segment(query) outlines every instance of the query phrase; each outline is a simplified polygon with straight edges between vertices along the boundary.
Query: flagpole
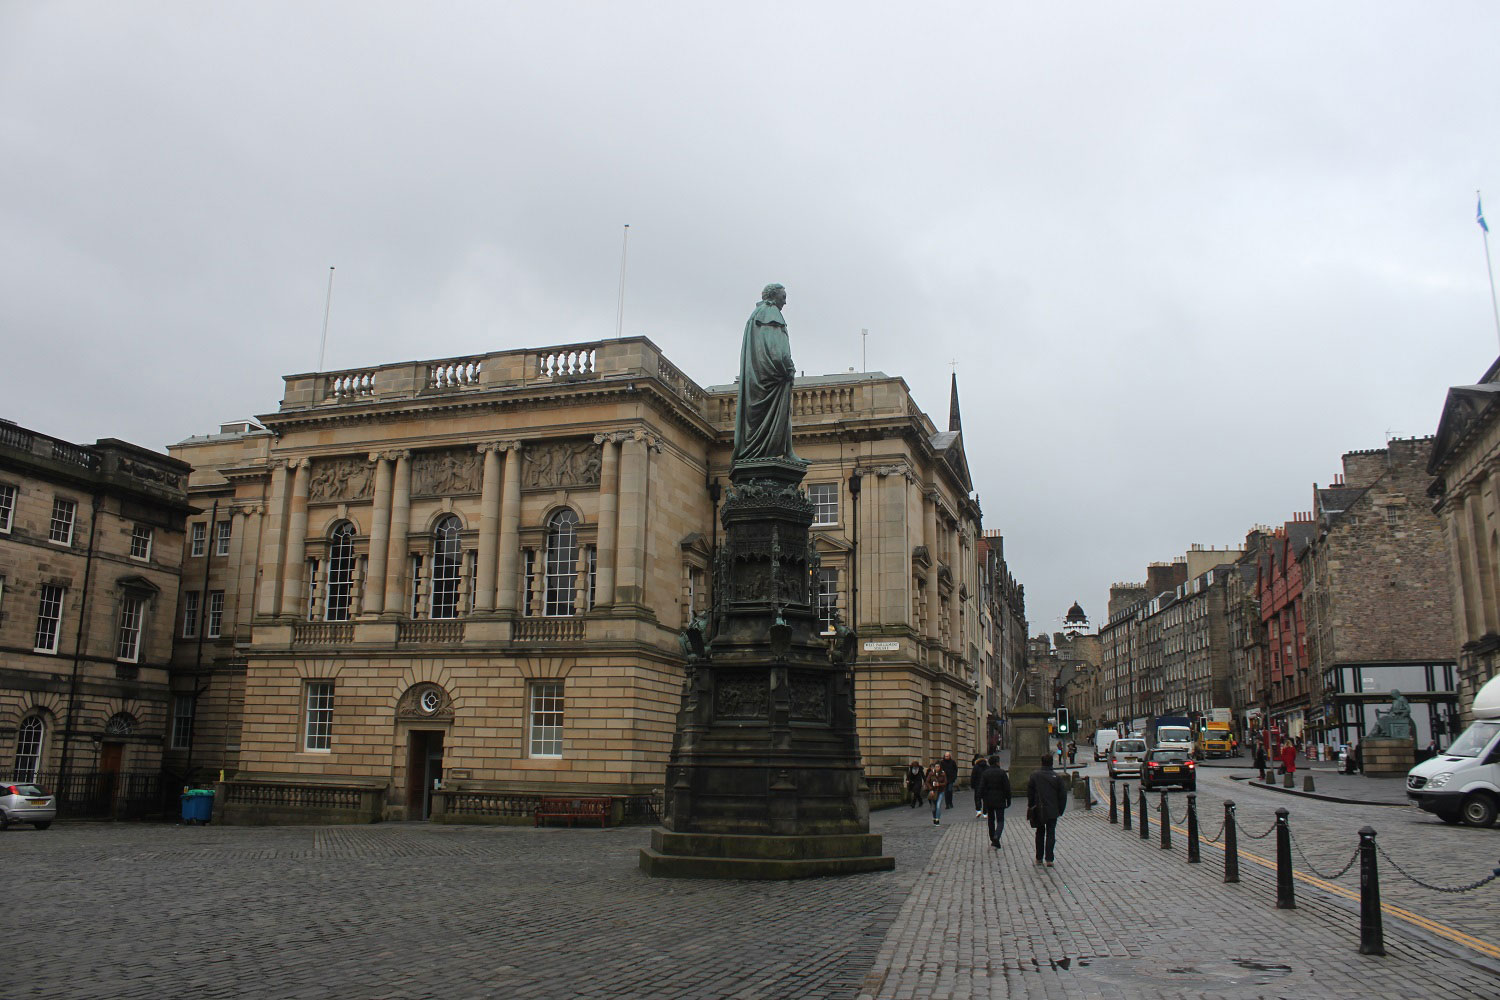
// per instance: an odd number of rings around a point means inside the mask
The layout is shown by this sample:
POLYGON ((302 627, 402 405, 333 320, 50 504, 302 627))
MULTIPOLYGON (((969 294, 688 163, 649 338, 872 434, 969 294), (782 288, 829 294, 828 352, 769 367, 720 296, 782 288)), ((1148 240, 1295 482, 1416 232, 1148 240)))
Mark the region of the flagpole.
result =
POLYGON ((630 228, 629 224, 624 224, 623 230, 619 285, 617 303, 617 319, 616 340, 622 338, 623 318, 623 312, 625 297, 626 268, 628 252, 628 240, 630 228))
POLYGON ((1482 215, 1482 201, 1480 192, 1476 189, 1476 211, 1477 219, 1482 231, 1486 261, 1486 271, 1491 289, 1492 309, 1496 325, 1497 339, 1500 339, 1500 304, 1497 304, 1496 289, 1488 239, 1488 227, 1482 215))

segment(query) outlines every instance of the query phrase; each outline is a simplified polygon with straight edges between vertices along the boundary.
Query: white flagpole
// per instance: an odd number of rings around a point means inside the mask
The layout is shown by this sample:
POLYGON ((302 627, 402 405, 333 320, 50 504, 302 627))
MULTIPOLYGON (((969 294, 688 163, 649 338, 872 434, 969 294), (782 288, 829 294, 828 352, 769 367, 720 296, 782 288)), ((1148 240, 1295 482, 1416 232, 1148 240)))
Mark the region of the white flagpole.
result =
POLYGON ((624 224, 618 296, 617 303, 617 320, 616 339, 620 339, 622 335, 626 272, 626 268, 628 249, 629 224, 624 224))
POLYGON ((325 314, 322 332, 319 361, 317 371, 323 372, 326 352, 326 344, 329 321, 329 316, 331 309, 331 298, 334 276, 334 267, 330 265, 326 301, 325 299, 325 314))
POLYGON ((1478 190, 1476 190, 1476 218, 1480 225, 1484 243, 1486 262, 1486 271, 1491 289, 1492 305, 1497 331, 1497 338, 1500 338, 1500 304, 1497 304, 1495 280, 1491 260, 1488 238, 1488 227, 1482 217, 1482 199, 1478 190))

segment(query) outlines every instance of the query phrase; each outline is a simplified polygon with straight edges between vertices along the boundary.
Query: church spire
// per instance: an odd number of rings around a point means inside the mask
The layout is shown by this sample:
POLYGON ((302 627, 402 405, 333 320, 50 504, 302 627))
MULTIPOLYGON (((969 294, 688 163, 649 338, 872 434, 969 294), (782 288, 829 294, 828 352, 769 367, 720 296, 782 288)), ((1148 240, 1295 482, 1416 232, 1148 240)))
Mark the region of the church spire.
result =
POLYGON ((961 421, 956 374, 955 370, 952 377, 948 431, 961 431, 961 421))

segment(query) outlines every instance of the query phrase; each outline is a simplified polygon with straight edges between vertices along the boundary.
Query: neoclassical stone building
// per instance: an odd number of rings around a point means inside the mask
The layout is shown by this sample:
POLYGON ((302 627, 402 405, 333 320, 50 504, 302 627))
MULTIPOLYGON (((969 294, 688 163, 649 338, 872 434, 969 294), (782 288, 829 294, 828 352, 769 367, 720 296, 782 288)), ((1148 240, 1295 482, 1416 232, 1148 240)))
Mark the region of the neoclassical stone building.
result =
MULTIPOLYGON (((186 561, 175 662, 179 692, 195 696, 199 708, 190 750, 195 766, 225 769, 229 818, 250 821, 306 816, 409 817, 512 809, 506 798, 558 791, 606 793, 628 804, 660 788, 683 684, 678 629, 710 603, 718 505, 729 474, 735 386, 699 387, 642 337, 593 343, 290 377, 277 412, 174 445, 173 454, 192 465, 193 531, 213 543, 202 564, 186 561), (205 607, 215 626, 194 630, 205 607)), ((895 775, 909 759, 972 751, 980 742, 978 572, 979 509, 969 477, 955 401, 944 431, 915 405, 903 380, 879 372, 798 379, 794 402, 795 450, 812 465, 803 484, 814 504, 820 602, 827 614, 857 623, 863 647, 855 681, 866 772, 874 779, 895 775)))

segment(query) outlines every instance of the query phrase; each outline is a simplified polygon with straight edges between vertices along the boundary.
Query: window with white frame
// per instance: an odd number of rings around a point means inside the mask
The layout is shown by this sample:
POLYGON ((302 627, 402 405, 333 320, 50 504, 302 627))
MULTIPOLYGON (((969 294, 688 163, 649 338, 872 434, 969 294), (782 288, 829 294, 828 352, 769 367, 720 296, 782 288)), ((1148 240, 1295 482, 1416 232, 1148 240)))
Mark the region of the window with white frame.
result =
POLYGON ((307 559, 307 600, 306 617, 308 621, 316 620, 319 600, 321 596, 319 571, 321 562, 315 558, 307 559))
POLYGON ((205 555, 206 549, 207 525, 202 522, 195 522, 190 525, 190 544, 189 553, 190 557, 201 557, 205 555))
POLYGON ((410 614, 413 619, 420 617, 423 590, 423 555, 413 552, 410 556, 409 569, 411 598, 410 605, 410 614))
POLYGON ((38 618, 36 627, 34 648, 36 652, 57 653, 58 643, 64 598, 66 593, 66 588, 53 585, 41 585, 38 618))
POLYGON ((457 617, 462 558, 460 533, 461 527, 460 519, 454 515, 448 515, 440 520, 434 532, 433 552, 430 582, 430 617, 434 619, 451 619, 457 617))
POLYGON ((174 697, 171 739, 171 749, 182 750, 189 749, 191 745, 195 712, 195 697, 190 694, 179 694, 174 697))
POLYGON ((222 633, 225 595, 223 591, 210 591, 208 597, 206 638, 215 639, 220 637, 222 633))
POLYGON ((558 758, 562 756, 563 710, 563 683, 559 681, 541 681, 532 683, 530 690, 530 718, 529 753, 530 757, 558 758))
POLYGON ((215 555, 220 556, 229 556, 232 533, 232 521, 226 520, 217 523, 216 533, 215 555))
POLYGON ((814 507, 813 526, 833 525, 838 523, 838 483, 814 483, 807 486, 807 494, 814 507))
POLYGON ((838 614, 839 592, 839 570, 835 567, 820 567, 818 571, 818 614, 825 632, 832 632, 838 614))
POLYGON ((15 505, 16 491, 14 486, 6 484, 0 484, 0 533, 10 533, 12 525, 15 505))
POLYGON ((571 509, 563 508, 549 520, 545 558, 544 603, 543 616, 570 616, 575 613, 577 582, 577 566, 578 552, 577 533, 578 517, 571 509))
POLYGON ((342 521, 334 528, 329 540, 326 579, 326 596, 324 612, 324 621, 349 621, 355 558, 354 545, 354 527, 349 521, 342 521))
POLYGON ((522 575, 519 585, 521 593, 521 612, 523 616, 529 617, 535 614, 532 583, 535 574, 536 560, 536 550, 528 547, 524 552, 522 575))
POLYGON ((143 560, 149 560, 151 553, 153 534, 153 529, 149 526, 137 523, 133 527, 129 554, 132 559, 143 560))
POLYGON ((12 780, 22 782, 36 782, 39 773, 46 726, 40 718, 33 716, 24 720, 18 728, 16 750, 12 772, 12 780))
POLYGON ((121 599, 117 643, 116 658, 121 661, 132 663, 137 662, 139 657, 145 597, 134 593, 125 593, 121 599))
POLYGON ((184 638, 195 638, 198 633, 201 596, 200 592, 187 590, 184 594, 184 607, 181 634, 184 638))
POLYGON ((71 545, 73 538, 74 525, 76 513, 76 502, 58 496, 54 502, 49 528, 49 541, 64 545, 71 545))
POLYGON ((334 683, 325 681, 308 681, 306 687, 304 746, 307 751, 328 751, 331 747, 331 730, 332 724, 334 683))

